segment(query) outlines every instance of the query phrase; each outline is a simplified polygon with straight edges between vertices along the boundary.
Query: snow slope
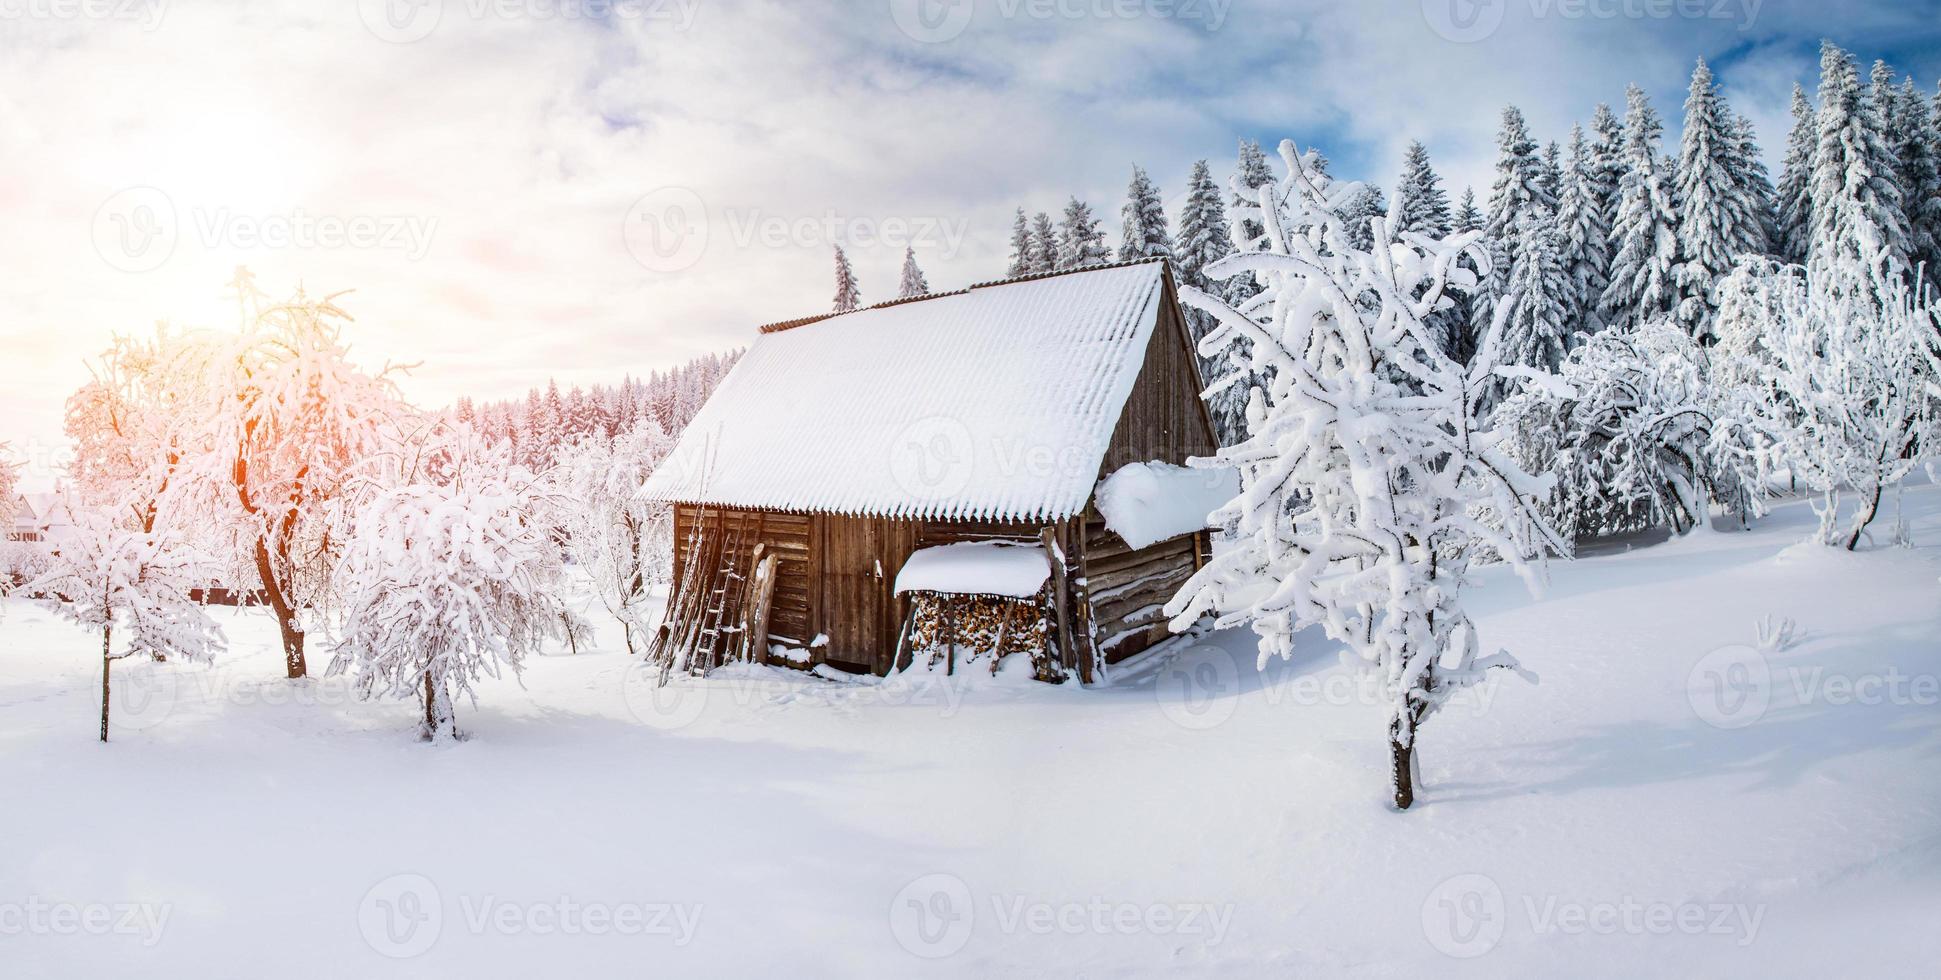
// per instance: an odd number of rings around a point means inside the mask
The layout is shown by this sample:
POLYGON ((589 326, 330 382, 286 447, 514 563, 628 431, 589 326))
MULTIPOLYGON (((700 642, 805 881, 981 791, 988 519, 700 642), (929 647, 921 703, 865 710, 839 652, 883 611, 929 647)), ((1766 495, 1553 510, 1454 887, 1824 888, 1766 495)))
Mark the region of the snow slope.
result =
POLYGON ((1555 568, 1548 597, 1534 602, 1509 577, 1486 572, 1474 602, 1486 644, 1507 646, 1542 676, 1540 686, 1501 680, 1430 721, 1423 734, 1425 798, 1407 815, 1385 809, 1380 709, 1314 635, 1300 660, 1253 671, 1250 637, 1230 633, 1142 660, 1101 689, 1049 688, 1005 674, 856 685, 751 669, 679 686, 657 703, 611 635, 597 653, 542 658, 458 716, 471 741, 427 747, 414 741, 411 705, 355 703, 337 681, 282 682, 268 618, 251 611, 224 619, 237 653, 214 668, 123 663, 114 743, 93 742, 97 674, 89 637, 20 600, 7 600, 0 642, 0 976, 321 977, 700 975, 964 975, 1727 976, 1930 976, 1941 942, 1941 491, 1921 487, 1906 498, 1917 547, 1850 554, 1793 546, 1813 525, 1803 505, 1787 505, 1755 530, 1605 552, 1555 568), (1724 647, 1752 643, 1758 619, 1793 617, 1803 641, 1766 657, 1724 647))

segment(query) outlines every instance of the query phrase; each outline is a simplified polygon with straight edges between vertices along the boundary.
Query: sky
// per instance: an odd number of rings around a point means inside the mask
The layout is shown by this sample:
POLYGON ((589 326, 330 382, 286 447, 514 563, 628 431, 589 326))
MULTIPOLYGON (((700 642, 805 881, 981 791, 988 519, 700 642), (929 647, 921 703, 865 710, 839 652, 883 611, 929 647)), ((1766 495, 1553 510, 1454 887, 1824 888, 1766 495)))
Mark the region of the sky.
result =
POLYGON ((347 336, 358 362, 414 364, 405 392, 423 405, 520 395, 552 376, 564 386, 609 382, 752 342, 758 324, 824 311, 833 297, 832 246, 850 250, 867 302, 892 298, 905 247, 913 247, 934 289, 954 288, 1002 276, 1014 208, 1057 212, 1072 194, 1093 204, 1113 241, 1132 166, 1147 167, 1176 215, 1192 161, 1206 157, 1224 183, 1241 138, 1321 147, 1339 175, 1391 186, 1407 142, 1422 139, 1455 198, 1466 184, 1487 198, 1496 122, 1505 103, 1522 107, 1539 139, 1561 139, 1602 100, 1621 108, 1627 82, 1646 87, 1674 140, 1694 59, 1709 59, 1735 108, 1753 117, 1776 174, 1793 83, 1815 83, 1819 39, 1831 38, 1867 62, 1884 57, 1931 93, 1941 72, 1941 2, 1818 3, 1772 0, 539 0, 0 0, 0 433, 37 488, 59 477, 62 404, 115 333, 145 333, 157 322, 233 328, 237 309, 224 288, 245 265, 269 293, 349 291, 347 336))

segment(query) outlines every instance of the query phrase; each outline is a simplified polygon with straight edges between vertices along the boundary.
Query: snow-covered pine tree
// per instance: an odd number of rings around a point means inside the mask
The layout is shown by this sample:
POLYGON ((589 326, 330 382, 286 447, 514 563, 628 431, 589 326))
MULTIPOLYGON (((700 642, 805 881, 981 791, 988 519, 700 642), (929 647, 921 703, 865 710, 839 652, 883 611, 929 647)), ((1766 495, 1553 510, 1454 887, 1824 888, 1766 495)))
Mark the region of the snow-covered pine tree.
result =
POLYGON ((1573 125, 1568 158, 1562 172, 1557 223, 1562 266, 1567 286, 1567 343, 1575 343, 1575 335, 1597 333, 1603 325, 1596 306, 1609 282, 1609 229, 1600 208, 1595 169, 1596 163, 1582 127, 1573 125))
MULTIPOLYGON (((1274 178, 1258 140, 1242 139, 1239 144, 1237 170, 1229 182, 1234 194, 1227 205, 1234 224, 1230 238, 1237 248, 1253 247, 1264 234, 1264 229, 1256 223, 1241 219, 1237 215, 1249 205, 1256 190, 1274 178)), ((1228 278, 1223 285, 1223 291, 1228 301, 1236 306, 1259 292, 1259 286, 1249 274, 1228 278)))
MULTIPOLYGON (((1535 210, 1523 215, 1512 252, 1514 256, 1498 308, 1498 321, 1491 329, 1498 337, 1494 350, 1497 367, 1532 370, 1545 374, 1554 372, 1565 353, 1569 312, 1567 301, 1571 288, 1562 263, 1555 217, 1546 211, 1535 210)), ((1511 375, 1497 374, 1480 404, 1486 412, 1519 385, 1511 375)))
POLYGON ((1749 237, 1763 237, 1756 231, 1749 234, 1743 223, 1759 221, 1758 204, 1749 198, 1748 177, 1739 170, 1743 165, 1736 118, 1720 98, 1710 67, 1701 59, 1691 76, 1673 193, 1679 209, 1677 219, 1678 252, 1672 278, 1677 297, 1674 313, 1679 323, 1696 339, 1705 339, 1716 305, 1713 292, 1718 282, 1728 275, 1739 256, 1738 248, 1749 237))
POLYGON ((842 247, 838 244, 834 249, 836 290, 833 301, 833 312, 838 313, 852 312, 861 306, 859 286, 851 263, 842 247))
POLYGON ((1909 246, 1906 222, 1896 175, 1898 163, 1886 140, 1884 125, 1869 91, 1860 85, 1852 57, 1830 42, 1823 42, 1817 127, 1818 139, 1812 188, 1813 213, 1809 261, 1842 264, 1854 258, 1872 267, 1880 277, 1905 276, 1909 246))
POLYGON ((906 247, 906 254, 902 268, 898 295, 900 299, 908 299, 926 295, 931 291, 927 279, 917 263, 913 247, 906 247))
POLYGON ((1080 201, 1074 195, 1065 207, 1059 230, 1059 269, 1081 268, 1109 261, 1111 253, 1106 244, 1106 236, 1088 204, 1080 201))
POLYGON ((1030 271, 1033 275, 1058 271, 1061 257, 1062 245, 1059 234, 1049 215, 1039 211, 1033 218, 1031 233, 1033 258, 1030 271))
POLYGON ((1389 205, 1380 187, 1365 183, 1348 198, 1343 210, 1345 229, 1350 241, 1358 250, 1369 251, 1374 248, 1374 233, 1372 219, 1387 216, 1389 212, 1389 205))
POLYGON ((1739 258, 1772 254, 1778 226, 1774 208, 1776 193, 1757 141, 1756 128, 1748 115, 1735 114, 1733 124, 1729 170, 1739 187, 1745 210, 1735 216, 1734 251, 1739 258))
POLYGON ((1035 247, 1034 240, 1027 217, 1023 208, 1019 207, 1016 211, 1010 246, 1010 259, 1006 274, 1007 278, 1015 278, 1031 273, 1035 258, 1035 247))
POLYGON ((1396 230, 1401 233, 1415 233, 1437 238, 1445 237, 1451 232, 1452 218, 1449 201, 1438 176, 1433 169, 1425 146, 1419 141, 1412 141, 1406 151, 1403 170, 1395 191, 1400 221, 1396 230))
POLYGON ((1128 189, 1128 199, 1122 210, 1122 243, 1118 255, 1121 261, 1154 256, 1172 256, 1173 243, 1159 190, 1143 168, 1135 165, 1128 189))
POLYGON ((1599 303, 1608 326, 1628 327, 1673 310, 1677 297, 1673 276, 1678 254, 1677 221, 1670 174, 1658 151, 1663 126, 1642 89, 1634 84, 1627 89, 1627 109, 1624 126, 1623 153, 1626 168, 1620 183, 1619 203, 1613 230, 1614 255, 1610 283, 1599 303))
POLYGON ((111 664, 117 660, 136 656, 155 660, 208 661, 225 647, 223 633, 191 593, 206 586, 213 576, 213 563, 193 549, 172 530, 136 530, 118 523, 104 513, 75 507, 75 527, 51 553, 46 571, 23 588, 24 594, 48 597, 51 611, 83 627, 101 630, 100 741, 107 742, 110 734, 111 664))
MULTIPOLYGON (((1180 284, 1210 291, 1217 287, 1204 271, 1213 263, 1231 253, 1233 246, 1224 201, 1210 174, 1207 160, 1197 161, 1190 172, 1188 194, 1179 217, 1176 238, 1176 267, 1180 284)), ((1231 386, 1205 399, 1221 445, 1233 445, 1245 436, 1245 387, 1231 386)), ((1198 309, 1185 310, 1187 324, 1196 345, 1212 327, 1212 318, 1198 309)), ((1199 362, 1203 389, 1210 388, 1225 359, 1201 356, 1199 362)))
POLYGON ((1556 201, 1547 184, 1543 160, 1521 112, 1513 105, 1504 108, 1498 138, 1498 156, 1483 249, 1490 263, 1470 301, 1470 335, 1481 337, 1493 321, 1506 294, 1512 266, 1518 261, 1517 248, 1527 217, 1554 220, 1556 201))
POLYGON ((1910 78, 1903 83, 1896 111, 1898 117, 1900 178, 1909 230, 1910 260, 1924 269, 1926 283, 1941 290, 1941 128, 1933 112, 1910 78))
MULTIPOLYGON (((1589 132, 1590 175, 1586 190, 1606 230, 1615 228, 1621 196, 1621 181, 1627 168, 1623 152, 1623 132, 1621 124, 1607 104, 1599 103, 1594 110, 1589 132)), ((1606 255, 1614 255, 1615 243, 1607 240, 1606 255)), ((1605 276, 1608 282, 1610 269, 1607 260, 1605 276)), ((1593 304, 1598 303, 1602 297, 1592 297, 1593 304)))
POLYGON ((1554 207, 1561 195, 1563 166, 1562 149, 1558 141, 1553 140, 1546 145, 1541 163, 1541 176, 1543 189, 1554 207))
POLYGON ((1795 84, 1791 108, 1793 121, 1775 200, 1776 238, 1774 242, 1775 253, 1782 261, 1793 264, 1805 264, 1809 254, 1812 231, 1812 185, 1818 142, 1817 115, 1802 86, 1795 84))
POLYGON ((1480 231, 1487 220, 1478 208, 1473 188, 1466 186, 1455 214, 1452 219, 1452 232, 1480 231))
POLYGON ((1507 652, 1479 658, 1480 643, 1459 598, 1475 556, 1487 551, 1530 573, 1528 557, 1562 543, 1543 526, 1536 510, 1549 485, 1524 475, 1496 446, 1496 436, 1473 423, 1487 369, 1464 369, 1442 353, 1423 320, 1448 300, 1445 289, 1466 277, 1455 257, 1476 238, 1394 240, 1385 226, 1376 237, 1391 244, 1375 253, 1354 250, 1327 184, 1285 141, 1279 150, 1289 177, 1269 184, 1234 219, 1268 222, 1265 246, 1242 250, 1213 265, 1208 274, 1222 278, 1251 271, 1266 286, 1259 314, 1243 312, 1207 291, 1185 288, 1184 299, 1218 320, 1201 349, 1214 352, 1239 337, 1250 342, 1248 359, 1238 367, 1254 372, 1249 438, 1208 464, 1237 469, 1242 493, 1213 516, 1235 531, 1232 545, 1198 571, 1165 608, 1180 629, 1213 612, 1219 627, 1252 626, 1262 659, 1293 656, 1295 634, 1313 624, 1354 653, 1388 696, 1393 804, 1406 809, 1415 799, 1417 731, 1435 710, 1497 668, 1519 669, 1507 652))
POLYGON ((344 601, 343 632, 334 645, 329 676, 347 674, 360 697, 391 696, 422 701, 421 738, 459 737, 453 714, 454 697, 463 694, 476 704, 475 682, 509 669, 516 675, 546 637, 557 636, 565 620, 556 593, 562 562, 548 516, 559 511, 549 485, 466 431, 438 424, 416 438, 409 451, 374 462, 377 470, 343 514, 344 558, 335 572, 344 601))

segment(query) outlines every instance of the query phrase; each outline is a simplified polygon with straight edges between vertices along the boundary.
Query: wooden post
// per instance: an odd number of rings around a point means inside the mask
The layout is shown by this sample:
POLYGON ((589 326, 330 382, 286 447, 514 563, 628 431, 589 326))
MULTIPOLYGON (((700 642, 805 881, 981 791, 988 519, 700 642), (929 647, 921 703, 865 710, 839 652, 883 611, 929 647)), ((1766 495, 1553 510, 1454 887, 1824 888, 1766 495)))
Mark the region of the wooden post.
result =
POLYGON ((1078 667, 1082 682, 1090 683, 1090 667, 1079 658, 1073 640, 1070 612, 1070 585, 1063 540, 1067 521, 1060 521, 1057 525, 1042 529, 1040 535, 1052 575, 1057 624, 1062 663, 1066 668, 1078 667))

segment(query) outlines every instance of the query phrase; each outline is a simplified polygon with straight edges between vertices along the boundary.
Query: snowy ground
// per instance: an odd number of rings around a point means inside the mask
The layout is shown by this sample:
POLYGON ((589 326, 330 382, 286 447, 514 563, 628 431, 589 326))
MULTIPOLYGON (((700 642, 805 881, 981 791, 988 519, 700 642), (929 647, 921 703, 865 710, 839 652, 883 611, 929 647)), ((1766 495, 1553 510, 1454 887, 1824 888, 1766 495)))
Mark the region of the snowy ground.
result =
POLYGON ((1090 691, 992 679, 873 688, 767 673, 711 678, 658 703, 618 650, 547 658, 460 714, 471 740, 427 747, 413 740, 411 705, 354 703, 334 681, 283 682, 262 614, 226 618, 236 651, 218 667, 122 664, 114 742, 94 742, 97 678, 89 637, 17 599, 6 603, 0 643, 0 976, 386 976, 1146 974, 1421 976, 1932 976, 1941 942, 1941 490, 1920 488, 1906 502, 1918 547, 1849 554, 1798 546, 1811 514, 1790 504, 1750 534, 1711 535, 1558 565, 1545 601, 1492 574, 1475 598, 1487 642, 1508 646, 1542 675, 1539 687, 1508 679, 1431 721, 1424 737, 1426 800, 1407 815, 1385 810, 1380 714, 1317 635, 1303 660, 1256 674, 1246 635, 1221 636, 1090 691), (1744 649, 1763 615, 1792 616, 1805 639, 1767 658, 1744 649))

